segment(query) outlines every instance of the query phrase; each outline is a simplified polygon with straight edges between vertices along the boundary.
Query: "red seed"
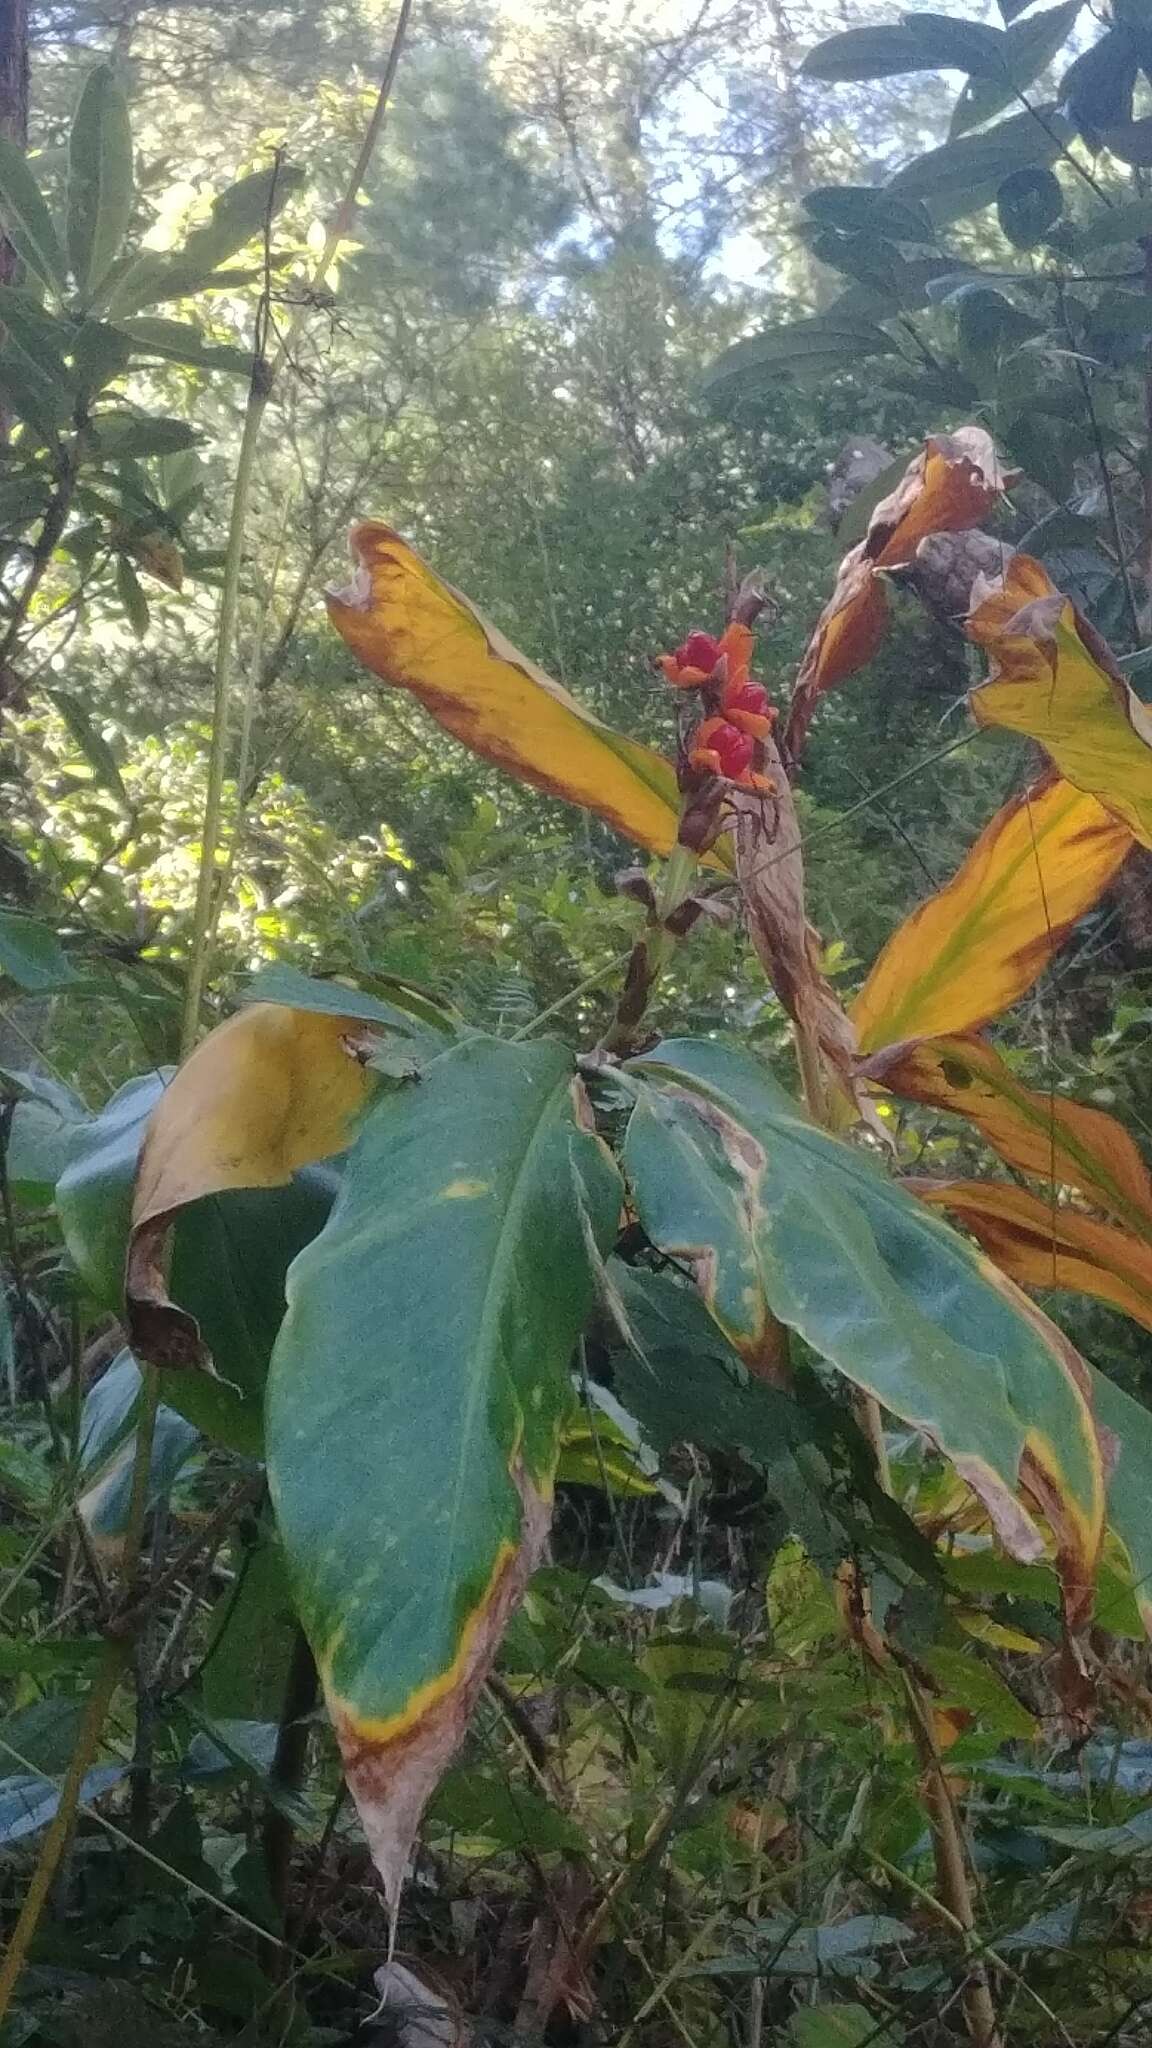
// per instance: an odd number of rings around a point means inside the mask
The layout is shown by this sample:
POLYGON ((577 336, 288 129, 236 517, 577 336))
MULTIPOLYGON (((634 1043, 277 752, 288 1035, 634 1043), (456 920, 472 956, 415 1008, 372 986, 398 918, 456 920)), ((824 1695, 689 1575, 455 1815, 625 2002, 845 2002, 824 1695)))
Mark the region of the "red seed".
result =
POLYGON ((714 638, 702 632, 694 632, 676 651, 676 661, 681 668, 690 667, 696 669, 710 676, 721 656, 720 646, 714 638))
POLYGON ((759 684, 747 682, 742 684, 731 684, 723 694, 723 707, 726 712, 740 710, 759 716, 769 716, 770 707, 766 692, 759 684))

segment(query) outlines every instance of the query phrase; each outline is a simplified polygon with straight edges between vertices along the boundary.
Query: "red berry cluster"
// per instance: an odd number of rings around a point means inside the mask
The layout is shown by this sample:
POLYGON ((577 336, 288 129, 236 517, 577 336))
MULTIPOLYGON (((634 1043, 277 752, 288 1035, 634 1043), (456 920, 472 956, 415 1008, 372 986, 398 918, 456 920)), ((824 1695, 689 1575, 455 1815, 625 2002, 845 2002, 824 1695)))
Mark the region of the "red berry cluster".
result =
POLYGON ((749 675, 754 636, 746 626, 730 625, 719 640, 699 631, 692 633, 673 655, 659 657, 658 663, 668 681, 676 687, 701 690, 708 714, 688 741, 688 765, 699 773, 720 776, 743 789, 772 794, 775 782, 759 771, 763 761, 761 743, 770 737, 777 715, 763 688, 749 675))

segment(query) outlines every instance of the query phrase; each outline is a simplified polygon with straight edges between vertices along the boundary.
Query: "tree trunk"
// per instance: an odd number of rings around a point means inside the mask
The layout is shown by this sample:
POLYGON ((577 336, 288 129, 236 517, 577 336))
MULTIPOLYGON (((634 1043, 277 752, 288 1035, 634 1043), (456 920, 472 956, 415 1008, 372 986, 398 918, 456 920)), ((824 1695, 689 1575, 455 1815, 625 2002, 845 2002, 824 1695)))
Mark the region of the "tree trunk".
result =
MULTIPOLYGON (((0 0, 0 132, 23 149, 27 143, 29 86, 28 29, 28 0, 0 0)), ((0 228, 0 284, 10 284, 13 280, 19 263, 14 248, 0 228)), ((0 448, 7 443, 13 422, 5 407, 0 406, 0 448)))
MULTIPOLYGON (((0 0, 0 132, 23 148, 27 145, 29 84, 28 38, 28 0, 0 0)), ((0 235, 0 281, 11 282, 16 262, 15 253, 7 239, 0 235)))

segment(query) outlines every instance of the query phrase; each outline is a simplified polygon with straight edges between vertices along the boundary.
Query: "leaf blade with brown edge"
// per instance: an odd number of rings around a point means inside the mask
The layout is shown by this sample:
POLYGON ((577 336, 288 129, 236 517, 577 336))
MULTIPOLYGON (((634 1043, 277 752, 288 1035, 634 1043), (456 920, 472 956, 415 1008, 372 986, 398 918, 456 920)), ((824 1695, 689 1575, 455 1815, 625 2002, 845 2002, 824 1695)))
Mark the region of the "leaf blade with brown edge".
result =
POLYGON ((930 1180, 916 1177, 904 1182, 922 1201, 943 1209, 976 1239, 1004 1273, 1023 1288, 1084 1293, 1106 1302, 1152 1330, 1152 1246, 1126 1231, 1009 1183, 978 1180, 930 1180))
POLYGON ((311 1640, 348 1775, 393 1914, 422 1806, 459 1742, 506 1620, 543 1548, 563 1427, 571 1411, 570 1356, 595 1297, 594 1265, 614 1238, 622 1195, 615 1165, 585 1121, 571 1054, 557 1043, 513 1044, 476 1036, 434 1058, 419 1087, 383 1096, 364 1119, 329 1226, 297 1261, 289 1280, 289 1307, 269 1379, 267 1432, 272 1496, 302 1622, 311 1640))
POLYGON ((887 600, 877 570, 910 564, 920 541, 929 533, 961 531, 977 525, 1002 496, 1008 480, 1001 467, 990 435, 982 428, 969 425, 950 435, 929 436, 893 490, 874 508, 863 540, 843 557, 833 595, 819 617, 798 672, 784 732, 784 751, 792 758, 798 757, 820 696, 865 665, 877 651, 887 626, 887 600))
POLYGON ((810 1124, 755 1059, 713 1042, 678 1039, 628 1064, 642 1091, 628 1129, 622 1161, 638 1216, 658 1249, 691 1265, 711 1312, 738 1348, 753 1336, 760 1301, 848 1378, 933 1442, 984 1503, 1007 1547, 1025 1560, 1041 1554, 1038 1533, 1018 1501, 1021 1488, 1047 1518, 1055 1536, 1069 1625, 1074 1634, 1087 1626, 1103 1526, 1104 1480, 1102 1449, 1092 1416, 1088 1368, 1054 1324, 982 1254, 952 1230, 924 1230, 925 1209, 853 1147, 810 1124))
POLYGON ((1152 1177, 1127 1129, 1107 1113, 1060 1095, 1031 1088, 986 1040, 973 1036, 949 1036, 900 1042, 874 1054, 863 1063, 862 1072, 899 1096, 964 1117, 1009 1166, 1036 1178, 1077 1190, 1091 1203, 1142 1236, 1152 1239, 1152 1177))
POLYGON ((987 651, 993 663, 991 678, 968 694, 976 721, 1025 734, 1043 746, 1067 781, 1095 797, 1146 847, 1152 847, 1152 715, 1135 695, 1103 641, 1052 583, 1038 561, 1017 553, 1006 564, 1001 587, 977 603, 967 623, 967 636, 987 651))
POLYGON ((351 585, 327 592, 329 618, 359 660, 387 683, 409 691, 446 730, 472 750, 533 787, 593 812, 629 840, 664 855, 676 840, 681 800, 672 764, 650 748, 615 732, 507 641, 467 598, 441 579, 401 536, 381 522, 363 522, 353 529, 350 542, 358 565, 351 585))
POLYGON ((850 1010, 862 1048, 868 1052, 902 1040, 973 1031, 1012 1005, 1026 992, 1077 923, 1112 880, 1132 846, 1132 834, 1094 798, 1053 775, 1008 801, 990 820, 951 880, 912 912, 885 945, 850 1010))
MULTIPOLYGON (((1152 1486, 1152 1414, 1102 1372, 1092 1370, 1095 1409, 1114 1446, 1108 1484, 1108 1524, 1125 1549, 1131 1569, 1133 1591, 1147 1633, 1152 1638, 1152 1519, 1147 1508, 1152 1486)), ((1099 1617, 1107 1625, 1107 1612, 1099 1617)))
POLYGON ((137 1174, 125 1283, 128 1329, 133 1349, 145 1360, 167 1368, 205 1363, 196 1320, 169 1298, 163 1268, 168 1239, 175 1214, 203 1196, 234 1190, 286 1186, 297 1169, 345 1151, 376 1084, 354 1052, 367 1027, 360 1019, 256 1003, 224 1022, 204 1040, 175 1075, 151 1114, 137 1174))

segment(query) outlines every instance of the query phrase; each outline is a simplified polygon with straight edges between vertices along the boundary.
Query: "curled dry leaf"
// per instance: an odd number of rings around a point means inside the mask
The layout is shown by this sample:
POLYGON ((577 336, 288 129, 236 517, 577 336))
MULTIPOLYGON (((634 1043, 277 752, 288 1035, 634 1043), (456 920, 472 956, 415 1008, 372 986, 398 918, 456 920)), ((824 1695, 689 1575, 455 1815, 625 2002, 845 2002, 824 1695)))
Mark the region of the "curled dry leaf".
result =
POLYGON ((1112 880, 1132 846, 1132 834, 1100 801, 1052 775, 1009 801, 991 819, 951 880, 912 912, 884 947, 851 1010, 861 1045, 868 1051, 906 1039, 972 1031, 999 1014, 1026 992, 1078 922, 1112 880))
MULTIPOLYGON (((821 970, 821 939, 807 919, 802 839, 791 790, 774 739, 764 741, 765 769, 776 785, 773 797, 761 797, 733 789, 730 794, 735 820, 737 878, 750 938, 769 979, 796 1028, 803 1063, 807 1046, 816 1049, 829 1094, 846 1102, 855 1114, 875 1124, 874 1112, 856 1077, 858 1048, 855 1029, 821 970)), ((820 1114, 824 1104, 812 1104, 814 1114, 820 1114)), ((810 1089, 817 1077, 807 1076, 810 1089)))
MULTIPOLYGON (((387 683, 410 692, 449 734, 525 783, 592 811, 633 842, 664 855, 677 838, 680 797, 673 765, 653 750, 614 731, 511 644, 468 599, 441 579, 397 533, 380 522, 365 522, 352 529, 351 544, 357 565, 351 584, 327 593, 330 619, 359 660, 387 683)), ((711 864, 729 864, 722 849, 711 864)))
POLYGON ((904 578, 924 604, 945 625, 964 630, 977 588, 987 595, 1001 586, 1015 552, 1006 542, 977 528, 960 533, 934 533, 921 540, 904 578))
POLYGON ((176 1211, 201 1198, 227 1190, 285 1186, 298 1168, 344 1151, 376 1084, 358 1056, 367 1029, 362 1019, 256 1003, 236 1014, 209 1035, 176 1074, 151 1115, 138 1170, 126 1278, 128 1332, 134 1352, 161 1367, 205 1364, 197 1322, 168 1297, 165 1272, 167 1242, 176 1211))
POLYGON ((1134 694, 1105 643, 1066 596, 1056 590, 1040 564, 1024 554, 1014 555, 999 588, 983 596, 979 588, 967 628, 970 639, 988 651, 993 666, 989 680, 969 694, 977 722, 1022 732, 1043 746, 1067 781, 1093 795, 1146 847, 1152 847, 1152 715, 1134 694))
POLYGON ((1084 1293, 1105 1301, 1152 1330, 1152 1246, 1113 1224, 1106 1223, 1011 1184, 978 1180, 948 1181, 909 1179, 905 1184, 924 1201, 944 1209, 975 1238, 1005 1274, 1025 1288, 1084 1293))
POLYGON ((864 540, 843 558, 834 594, 818 620, 798 674, 784 736, 786 754, 794 759, 800 754, 816 704, 827 689, 842 681, 870 660, 881 642, 887 621, 887 600, 878 570, 909 565, 925 536, 977 526, 1013 479, 1000 465, 992 439, 984 429, 969 425, 952 434, 929 437, 897 486, 874 510, 864 540))
POLYGON ((1076 1189, 1088 1202, 1152 1241, 1152 1178, 1134 1141, 1115 1117, 1053 1093, 1029 1087, 990 1044, 976 1036, 950 1036, 902 1042, 873 1055, 863 1063, 862 1072, 899 1096, 963 1116, 1010 1167, 1055 1185, 1076 1189))

